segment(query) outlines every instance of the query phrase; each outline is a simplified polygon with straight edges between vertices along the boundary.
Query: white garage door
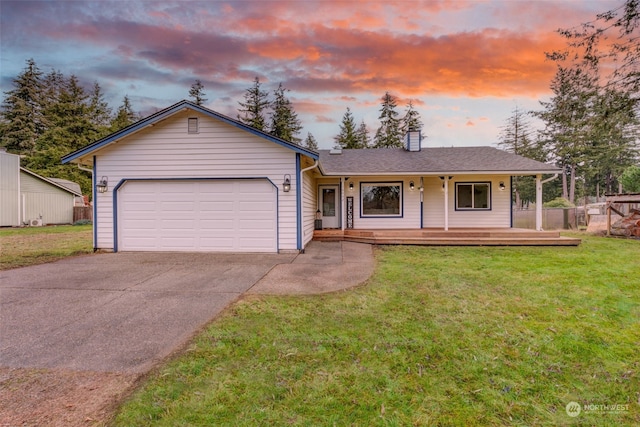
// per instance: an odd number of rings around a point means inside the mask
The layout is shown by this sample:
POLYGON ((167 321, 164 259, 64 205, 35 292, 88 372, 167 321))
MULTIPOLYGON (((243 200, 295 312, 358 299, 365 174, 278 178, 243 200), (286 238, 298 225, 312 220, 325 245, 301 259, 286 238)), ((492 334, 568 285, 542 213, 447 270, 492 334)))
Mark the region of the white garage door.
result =
POLYGON ((270 182, 261 179, 239 180, 129 181, 120 188, 118 194, 118 211, 119 251, 184 251, 207 252, 277 252, 277 213, 276 190, 270 182))

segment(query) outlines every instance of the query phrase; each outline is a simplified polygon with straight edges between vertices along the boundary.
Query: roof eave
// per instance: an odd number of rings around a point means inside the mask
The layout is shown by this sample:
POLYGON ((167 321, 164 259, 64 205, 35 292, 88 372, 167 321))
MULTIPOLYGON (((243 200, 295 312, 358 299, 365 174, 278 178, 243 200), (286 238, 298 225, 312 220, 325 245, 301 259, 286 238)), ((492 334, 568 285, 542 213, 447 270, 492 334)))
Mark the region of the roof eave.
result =
POLYGON ((223 122, 290 149, 297 153, 305 155, 315 160, 319 158, 319 153, 305 148, 258 130, 228 117, 192 103, 188 101, 181 101, 144 119, 74 152, 62 157, 61 162, 65 164, 74 162, 79 164, 82 158, 113 143, 117 142, 123 138, 128 137, 169 117, 179 112, 189 109, 199 112, 203 114, 217 119, 223 122))
POLYGON ((39 175, 25 168, 21 167, 20 166, 20 171, 22 171, 32 176, 58 188, 76 196, 84 196, 81 192, 79 193, 55 182, 45 177, 39 175))
POLYGON ((541 174, 557 174, 563 171, 560 169, 548 170, 500 171, 454 171, 450 170, 436 171, 404 171, 382 172, 366 172, 342 171, 328 172, 321 169, 321 173, 325 176, 396 176, 400 175, 423 176, 458 175, 500 175, 523 176, 531 176, 541 174))

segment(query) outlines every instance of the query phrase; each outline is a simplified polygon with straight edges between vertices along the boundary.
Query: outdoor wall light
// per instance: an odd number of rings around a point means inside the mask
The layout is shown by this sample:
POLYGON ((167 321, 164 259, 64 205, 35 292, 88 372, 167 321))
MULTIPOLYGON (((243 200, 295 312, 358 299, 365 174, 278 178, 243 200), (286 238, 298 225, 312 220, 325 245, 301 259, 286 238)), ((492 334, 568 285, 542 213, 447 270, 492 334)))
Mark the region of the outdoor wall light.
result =
POLYGON ((289 174, 285 174, 284 176, 283 189, 284 192, 289 192, 291 188, 291 178, 289 174))
POLYGON ((353 182, 349 182, 349 190, 352 191, 353 191, 354 187, 354 183, 353 182))
POLYGON ((499 186, 500 191, 504 191, 506 189, 504 181, 500 181, 499 186))
POLYGON ((415 185, 414 181, 410 181, 409 186, 411 191, 413 191, 415 189, 415 185))
POLYGON ((108 187, 108 181, 106 177, 104 176, 103 176, 100 181, 96 184, 96 188, 99 193, 104 193, 107 191, 108 187))

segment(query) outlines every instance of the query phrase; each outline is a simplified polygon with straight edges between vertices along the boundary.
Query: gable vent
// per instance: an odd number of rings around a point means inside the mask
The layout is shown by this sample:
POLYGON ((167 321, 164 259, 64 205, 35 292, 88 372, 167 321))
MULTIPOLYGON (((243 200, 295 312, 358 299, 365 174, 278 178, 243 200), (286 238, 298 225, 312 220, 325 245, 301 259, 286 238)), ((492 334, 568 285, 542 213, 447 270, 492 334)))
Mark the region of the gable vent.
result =
POLYGON ((197 134, 198 132, 198 118, 188 118, 188 133, 191 134, 197 134))

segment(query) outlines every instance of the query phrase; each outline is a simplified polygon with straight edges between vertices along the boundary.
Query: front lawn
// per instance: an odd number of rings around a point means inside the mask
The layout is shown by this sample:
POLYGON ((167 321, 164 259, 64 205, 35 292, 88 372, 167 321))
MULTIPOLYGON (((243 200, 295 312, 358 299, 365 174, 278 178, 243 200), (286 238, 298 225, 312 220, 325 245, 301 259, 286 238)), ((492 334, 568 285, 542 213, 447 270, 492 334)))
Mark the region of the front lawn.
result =
POLYGON ((640 425, 640 241, 587 237, 578 248, 382 247, 376 251, 377 269, 366 285, 350 291, 311 297, 249 297, 236 304, 197 338, 185 353, 155 374, 118 412, 114 425, 158 426, 351 425, 355 426, 388 425, 611 425, 640 425), (565 409, 570 402, 579 402, 583 412, 571 418, 565 409))
POLYGON ((80 226, 59 226, 12 228, 0 228, 0 270, 4 270, 49 262, 69 256, 92 253, 92 225, 82 225, 80 226))

